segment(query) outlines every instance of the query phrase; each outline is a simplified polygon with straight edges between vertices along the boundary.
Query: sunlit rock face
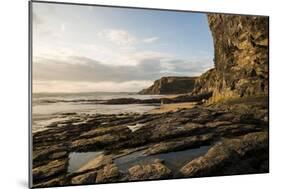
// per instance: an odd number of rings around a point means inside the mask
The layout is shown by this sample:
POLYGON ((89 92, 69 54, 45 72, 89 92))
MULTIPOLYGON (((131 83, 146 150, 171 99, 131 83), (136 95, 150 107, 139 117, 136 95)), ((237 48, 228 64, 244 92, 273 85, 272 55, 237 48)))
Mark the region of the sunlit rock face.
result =
POLYGON ((237 96, 241 97, 246 96, 259 95, 268 93, 268 68, 269 59, 268 55, 269 51, 269 21, 268 17, 258 16, 245 16, 231 15, 209 14, 208 17, 209 26, 213 37, 214 47, 214 60, 215 68, 208 71, 203 74, 196 80, 194 92, 195 94, 213 91, 213 100, 226 97, 237 96))
POLYGON ((180 94, 192 92, 193 88, 194 88, 194 84, 197 77, 180 77, 172 76, 174 77, 169 76, 171 77, 163 77, 155 81, 153 85, 146 89, 141 90, 139 93, 140 94, 180 94))

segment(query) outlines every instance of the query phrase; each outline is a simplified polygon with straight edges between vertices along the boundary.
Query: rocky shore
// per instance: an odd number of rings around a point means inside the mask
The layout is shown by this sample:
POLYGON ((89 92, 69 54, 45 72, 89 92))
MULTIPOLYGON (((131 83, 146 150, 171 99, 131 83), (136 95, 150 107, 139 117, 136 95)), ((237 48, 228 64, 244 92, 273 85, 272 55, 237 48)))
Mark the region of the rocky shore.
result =
MULTIPOLYGON (((103 183, 178 178, 257 173, 269 173, 269 140, 268 131, 269 127, 268 86, 268 17, 213 14, 208 14, 208 20, 214 42, 214 68, 204 73, 192 83, 194 89, 188 94, 178 96, 174 98, 166 98, 142 100, 130 98, 105 100, 91 103, 111 104, 168 104, 192 102, 196 104, 189 108, 182 108, 171 111, 159 113, 148 113, 140 114, 136 113, 116 114, 79 114, 73 113, 62 116, 70 117, 65 121, 61 121, 48 126, 46 130, 33 133, 33 187, 40 187, 103 183)), ((154 91, 161 84, 157 82, 148 91, 154 91)))
POLYGON ((158 103, 165 104, 177 103, 190 102, 197 102, 199 103, 203 101, 207 100, 212 96, 212 92, 207 92, 209 93, 195 94, 197 95, 190 94, 192 93, 177 95, 176 97, 172 98, 165 97, 153 99, 144 99, 126 98, 121 98, 105 100, 106 101, 95 102, 98 104, 116 105, 119 104, 160 104, 158 103))
POLYGON ((107 115, 83 115, 69 114, 70 118, 77 116, 81 119, 72 119, 72 121, 59 122, 51 126, 47 130, 38 132, 33 134, 33 177, 34 187, 38 187, 116 182, 192 177, 268 172, 268 100, 266 96, 236 99, 231 100, 209 106, 203 105, 198 105, 193 108, 158 114, 129 114, 107 115), (88 152, 99 152, 96 156, 74 171, 68 171, 71 164, 71 153, 82 154, 88 152), (173 153, 182 152, 192 153, 194 149, 200 149, 207 146, 207 148, 191 157, 187 157, 178 165, 170 165, 167 156, 172 157, 173 153), (125 161, 126 159, 136 160, 132 162, 125 161))

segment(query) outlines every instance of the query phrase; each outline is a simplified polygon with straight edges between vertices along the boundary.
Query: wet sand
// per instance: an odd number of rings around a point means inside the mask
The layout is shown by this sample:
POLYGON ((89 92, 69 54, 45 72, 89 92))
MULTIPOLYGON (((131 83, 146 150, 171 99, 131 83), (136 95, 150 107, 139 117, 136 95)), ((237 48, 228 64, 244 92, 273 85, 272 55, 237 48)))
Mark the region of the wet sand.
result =
POLYGON ((192 108, 197 104, 194 102, 188 102, 184 103, 178 103, 166 104, 162 104, 158 107, 149 111, 148 113, 161 114, 159 113, 172 112, 177 111, 181 109, 188 109, 192 108))

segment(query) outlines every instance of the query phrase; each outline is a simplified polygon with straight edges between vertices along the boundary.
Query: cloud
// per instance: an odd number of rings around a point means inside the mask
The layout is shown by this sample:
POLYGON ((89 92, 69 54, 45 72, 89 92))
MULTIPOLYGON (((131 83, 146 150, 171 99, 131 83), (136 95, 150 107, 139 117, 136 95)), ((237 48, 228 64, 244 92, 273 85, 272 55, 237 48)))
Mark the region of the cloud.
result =
POLYGON ((66 24, 62 23, 58 25, 51 25, 49 21, 44 17, 40 16, 35 13, 33 13, 33 37, 35 44, 41 43, 45 43, 47 42, 43 40, 47 40, 49 43, 54 44, 52 43, 56 42, 61 39, 65 30, 65 25, 66 24))
POLYGON ((33 24, 35 25, 39 25, 44 24, 45 20, 44 22, 44 19, 35 13, 34 12, 32 17, 33 19, 33 24))
POLYGON ((158 39, 159 41, 159 37, 151 37, 149 38, 143 39, 143 42, 146 43, 152 43, 157 41, 158 39))
POLYGON ((149 57, 137 61, 139 62, 135 65, 111 65, 103 64, 100 62, 89 58, 83 57, 72 56, 61 60, 56 59, 38 58, 34 58, 33 71, 33 76, 34 80, 53 80, 76 81, 81 81, 100 82, 104 81, 123 82, 133 80, 154 80, 159 78, 163 76, 174 75, 191 76, 195 76, 200 74, 210 67, 211 64, 206 62, 190 62, 186 60, 167 58, 149 57))
POLYGON ((119 45, 130 46, 135 45, 139 43, 145 43, 147 44, 156 42, 160 38, 155 36, 143 39, 143 40, 138 39, 138 38, 129 32, 125 30, 119 29, 107 29, 109 30, 104 30, 98 33, 98 36, 103 39, 107 40, 115 44, 119 45))
POLYGON ((70 56, 62 59, 54 58, 56 59, 37 57, 34 58, 33 69, 33 74, 34 92, 88 92, 92 91, 123 92, 121 91, 136 92, 151 85, 153 81, 164 76, 198 76, 205 71, 210 68, 212 64, 205 61, 197 61, 193 62, 187 60, 175 59, 171 57, 161 57, 160 54, 138 54, 137 64, 131 65, 114 65, 104 64, 98 61, 86 57, 76 56, 70 56))
POLYGON ((41 58, 37 59, 33 66, 33 76, 34 80, 47 80, 76 81, 99 82, 108 81, 119 82, 123 82, 133 80, 151 80, 158 76, 159 72, 161 69, 160 61, 156 59, 146 59, 139 62, 138 65, 125 65, 115 66, 103 64, 95 60, 83 57, 68 57, 68 59, 60 60, 41 58))
POLYGON ((94 91, 99 92, 99 91, 104 92, 136 92, 136 86, 141 89, 146 87, 152 84, 152 83, 153 82, 144 80, 142 81, 137 81, 115 82, 83 82, 75 81, 77 82, 63 81, 34 81, 33 84, 33 93, 54 92, 74 93, 79 92, 90 92, 94 91))
POLYGON ((64 32, 66 28, 64 23, 63 22, 60 26, 61 31, 64 32))
POLYGON ((33 16, 32 14, 33 20, 33 25, 44 25, 49 23, 47 21, 50 19, 45 15, 50 15, 56 17, 56 6, 55 6, 51 4, 33 3, 33 16))
POLYGON ((103 30, 103 31, 98 33, 98 36, 114 43, 118 45, 123 45, 127 46, 132 45, 137 43, 137 38, 128 32, 124 30, 116 29, 110 29, 108 30, 103 30))

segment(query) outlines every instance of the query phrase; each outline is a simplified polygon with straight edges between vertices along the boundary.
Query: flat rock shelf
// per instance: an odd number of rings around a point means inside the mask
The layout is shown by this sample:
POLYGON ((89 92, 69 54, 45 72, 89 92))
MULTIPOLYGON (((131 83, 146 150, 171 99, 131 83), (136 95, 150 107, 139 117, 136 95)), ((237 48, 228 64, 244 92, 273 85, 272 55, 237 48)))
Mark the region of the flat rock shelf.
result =
POLYGON ((34 187, 103 183, 178 178, 254 173, 268 173, 268 96, 263 96, 234 99, 210 105, 196 105, 190 108, 185 108, 174 111, 161 113, 147 113, 141 114, 137 113, 117 114, 84 114, 78 119, 72 119, 67 121, 61 120, 42 131, 33 133, 33 177, 34 187))

